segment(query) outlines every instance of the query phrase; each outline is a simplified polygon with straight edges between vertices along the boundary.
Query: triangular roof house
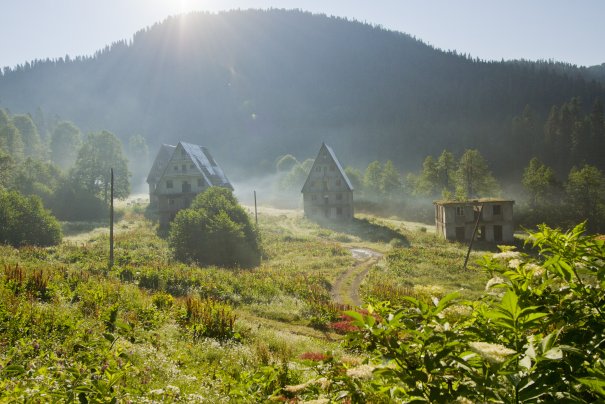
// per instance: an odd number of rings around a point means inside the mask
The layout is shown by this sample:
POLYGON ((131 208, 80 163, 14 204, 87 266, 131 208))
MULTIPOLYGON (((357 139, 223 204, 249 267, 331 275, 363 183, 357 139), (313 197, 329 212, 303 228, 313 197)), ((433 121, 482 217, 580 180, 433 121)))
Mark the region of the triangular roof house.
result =
POLYGON ((152 206, 156 206, 160 217, 160 226, 167 226, 179 210, 186 208, 190 205, 195 196, 210 186, 220 186, 233 190, 233 187, 222 169, 206 147, 180 141, 176 146, 162 145, 147 179, 150 185, 150 199, 152 206), (161 170, 160 176, 156 174, 161 170), (169 155, 166 160, 167 152, 169 155))
POLYGON ((302 188, 304 211, 306 217, 318 220, 352 220, 354 214, 353 203, 353 187, 341 164, 332 148, 323 142, 309 174, 302 188))

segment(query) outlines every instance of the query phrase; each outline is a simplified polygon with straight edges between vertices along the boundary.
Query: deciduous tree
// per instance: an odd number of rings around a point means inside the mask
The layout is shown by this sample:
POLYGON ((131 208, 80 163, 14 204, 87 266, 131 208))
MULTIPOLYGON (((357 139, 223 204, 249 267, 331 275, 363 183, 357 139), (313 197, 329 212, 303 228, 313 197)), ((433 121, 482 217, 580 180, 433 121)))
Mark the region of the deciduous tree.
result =
POLYGON ((78 152, 78 156, 72 173, 74 180, 90 193, 102 197, 105 203, 109 202, 110 170, 112 167, 114 171, 114 196, 119 199, 124 199, 130 194, 130 185, 129 180, 130 174, 127 167, 127 159, 123 156, 122 149, 122 145, 115 135, 106 131, 89 134, 86 140, 78 152))

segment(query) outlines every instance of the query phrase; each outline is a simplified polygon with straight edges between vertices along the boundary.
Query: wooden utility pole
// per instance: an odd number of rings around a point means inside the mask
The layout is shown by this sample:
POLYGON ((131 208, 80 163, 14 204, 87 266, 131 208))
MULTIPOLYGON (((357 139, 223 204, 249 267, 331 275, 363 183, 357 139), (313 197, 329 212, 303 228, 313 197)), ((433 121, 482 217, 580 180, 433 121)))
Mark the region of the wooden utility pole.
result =
POLYGON ((114 262, 114 242, 113 238, 114 216, 114 208, 113 204, 114 198, 114 178, 113 167, 110 170, 110 228, 110 242, 109 265, 109 269, 112 269, 114 262))
POLYGON ((255 218, 255 222, 257 226, 258 224, 257 207, 256 191, 254 189, 254 200, 255 218))
POLYGON ((475 224, 471 240, 470 241, 464 264, 463 269, 466 269, 468 261, 472 247, 477 231, 480 219, 482 214, 483 204, 479 205, 478 215, 475 224))

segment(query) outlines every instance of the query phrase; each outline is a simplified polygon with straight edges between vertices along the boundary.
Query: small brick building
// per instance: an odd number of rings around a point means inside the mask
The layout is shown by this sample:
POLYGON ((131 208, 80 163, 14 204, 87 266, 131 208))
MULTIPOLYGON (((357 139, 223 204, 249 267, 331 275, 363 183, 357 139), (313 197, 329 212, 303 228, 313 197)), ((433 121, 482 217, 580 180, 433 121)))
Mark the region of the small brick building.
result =
POLYGON ((468 241, 472 238, 473 232, 478 215, 480 215, 476 239, 491 242, 512 242, 514 233, 513 212, 514 200, 508 200, 486 198, 462 201, 434 201, 435 211, 436 234, 448 240, 463 241, 468 241))

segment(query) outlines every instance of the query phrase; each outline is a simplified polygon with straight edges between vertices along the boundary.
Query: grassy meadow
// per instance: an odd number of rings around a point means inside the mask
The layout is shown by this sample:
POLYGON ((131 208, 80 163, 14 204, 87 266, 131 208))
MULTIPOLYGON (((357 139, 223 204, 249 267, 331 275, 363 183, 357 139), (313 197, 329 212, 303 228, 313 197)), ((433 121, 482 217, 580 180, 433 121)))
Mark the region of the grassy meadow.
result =
MULTIPOLYGON (((165 240, 157 236, 156 227, 143 216, 142 209, 125 208, 116 226, 114 268, 107 269, 108 237, 106 230, 93 225, 67 223, 65 241, 57 247, 0 247, 0 400, 68 401, 86 398, 98 401, 185 402, 262 401, 284 386, 303 383, 310 377, 308 362, 329 352, 338 361, 354 368, 365 360, 364 354, 346 349, 339 324, 342 307, 331 300, 331 286, 357 263, 349 249, 368 248, 383 254, 361 283, 361 297, 366 301, 385 299, 396 301, 405 295, 429 298, 455 290, 472 299, 483 290, 487 276, 472 267, 462 270, 466 246, 437 239, 429 226, 363 215, 348 225, 323 227, 302 218, 302 212, 262 208, 258 217, 264 255, 260 266, 252 269, 231 269, 185 265, 174 261, 165 240)), ((482 253, 474 252, 471 262, 482 253)))

